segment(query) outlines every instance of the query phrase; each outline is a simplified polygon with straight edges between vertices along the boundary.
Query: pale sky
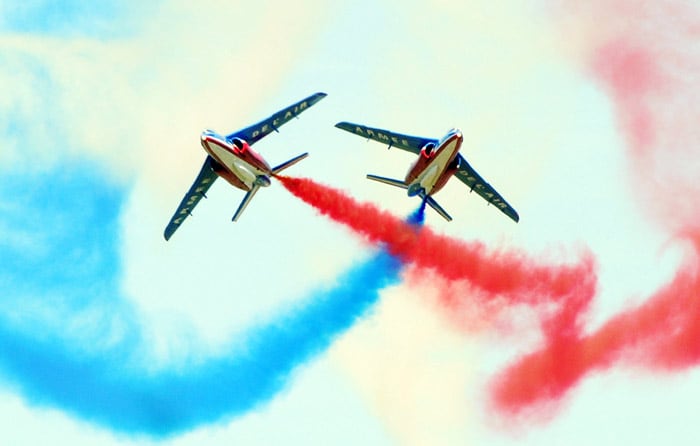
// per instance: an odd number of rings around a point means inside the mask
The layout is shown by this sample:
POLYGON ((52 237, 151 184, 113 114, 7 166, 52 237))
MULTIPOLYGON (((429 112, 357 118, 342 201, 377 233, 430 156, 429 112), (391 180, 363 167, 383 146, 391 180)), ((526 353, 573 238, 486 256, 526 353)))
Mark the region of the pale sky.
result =
POLYGON ((425 226, 459 241, 484 243, 489 252, 517 252, 547 266, 576 261, 584 251, 596 259, 597 291, 584 318, 584 333, 593 333, 614 315, 643 303, 695 257, 680 233, 698 212, 692 202, 698 170, 693 119, 697 105, 683 94, 697 84, 698 44, 685 33, 700 17, 694 2, 594 2, 584 8, 568 1, 362 1, 344 5, 319 1, 271 2, 159 1, 147 6, 112 1, 84 7, 82 2, 0 2, 0 290, 0 412, 3 444, 148 445, 288 444, 529 445, 696 444, 695 397, 700 389, 697 360, 662 371, 644 347, 591 370, 550 406, 531 406, 516 419, 493 408, 490 393, 496 375, 544 342, 532 313, 518 306, 494 313, 470 296, 470 286, 403 265, 348 229, 318 214, 276 182, 258 194, 237 223, 229 221, 244 193, 219 180, 168 243, 162 231, 206 158, 198 136, 207 127, 227 135, 317 91, 329 96, 254 147, 274 166, 306 150, 311 156, 284 173, 311 178, 403 218, 419 205, 400 190, 365 180, 366 173, 401 178, 414 158, 334 128, 336 122, 349 121, 437 139, 454 126, 464 133, 463 157, 520 212, 517 225, 453 179, 435 198, 455 219, 449 223, 427 209, 425 226), (468 303, 457 314, 437 304, 446 288, 468 303), (640 138, 648 121, 657 133, 648 147, 640 138), (679 191, 690 204, 676 207, 672 192, 679 191))

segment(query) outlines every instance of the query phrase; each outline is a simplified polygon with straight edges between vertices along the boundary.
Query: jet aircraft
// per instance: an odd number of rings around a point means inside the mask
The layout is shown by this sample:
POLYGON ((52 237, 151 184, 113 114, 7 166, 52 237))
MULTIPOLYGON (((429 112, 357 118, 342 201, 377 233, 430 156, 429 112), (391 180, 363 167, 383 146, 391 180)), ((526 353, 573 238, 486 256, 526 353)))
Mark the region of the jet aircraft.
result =
POLYGON ((411 165, 404 180, 394 179, 368 174, 368 179, 406 189, 409 196, 419 196, 446 220, 451 221, 451 216, 434 200, 433 195, 443 188, 449 179, 454 175, 489 203, 494 205, 502 212, 516 222, 519 222, 519 215, 503 198, 496 190, 479 175, 459 152, 463 139, 461 131, 453 128, 441 140, 400 134, 377 128, 346 122, 338 122, 336 127, 366 138, 374 140, 418 155, 418 159, 411 165))
POLYGON ((168 240, 192 211, 218 177, 222 177, 234 187, 244 190, 246 194, 233 216, 232 221, 236 221, 245 209, 260 187, 270 186, 270 177, 293 165, 306 157, 308 153, 301 154, 275 167, 271 167, 251 146, 258 141, 291 120, 326 96, 326 93, 316 93, 299 101, 256 124, 225 136, 219 134, 212 130, 206 130, 201 133, 200 142, 207 155, 203 165, 195 181, 183 199, 164 231, 164 238, 168 240))

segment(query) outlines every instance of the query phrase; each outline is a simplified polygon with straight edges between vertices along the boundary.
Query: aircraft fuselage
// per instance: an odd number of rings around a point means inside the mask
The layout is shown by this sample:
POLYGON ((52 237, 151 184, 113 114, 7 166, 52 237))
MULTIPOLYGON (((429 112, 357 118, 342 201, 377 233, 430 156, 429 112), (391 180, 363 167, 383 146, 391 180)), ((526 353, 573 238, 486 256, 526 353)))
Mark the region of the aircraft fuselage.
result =
POLYGON ((222 136, 210 130, 205 130, 201 135, 201 144, 205 151, 212 157, 215 162, 212 167, 217 175, 223 178, 234 187, 247 191, 251 190, 254 184, 265 187, 270 185, 270 177, 271 169, 268 163, 258 153, 253 150, 245 140, 235 137, 231 144, 222 136))
POLYGON ((442 189, 449 179, 457 170, 457 156, 463 141, 463 135, 459 129, 451 129, 436 146, 431 143, 422 148, 418 158, 409 169, 404 181, 408 188, 408 196, 414 196, 422 192, 426 195, 431 195, 442 189))

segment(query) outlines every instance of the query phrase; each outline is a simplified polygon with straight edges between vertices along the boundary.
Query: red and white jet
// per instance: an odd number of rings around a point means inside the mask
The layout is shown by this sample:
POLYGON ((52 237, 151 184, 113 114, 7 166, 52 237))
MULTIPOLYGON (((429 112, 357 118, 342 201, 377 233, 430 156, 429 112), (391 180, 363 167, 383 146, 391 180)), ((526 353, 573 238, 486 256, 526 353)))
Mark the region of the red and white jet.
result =
POLYGON ((247 192, 231 220, 236 221, 259 189, 270 185, 270 177, 278 173, 305 158, 309 153, 304 153, 272 168, 251 146, 258 141, 292 119, 325 97, 326 93, 316 93, 274 114, 268 118, 256 124, 228 135, 223 136, 211 130, 205 130, 201 135, 201 145, 207 153, 207 157, 196 180, 187 193, 164 231, 164 238, 168 240, 191 212, 218 177, 222 177, 233 186, 247 192))
POLYGON ((453 218, 431 197, 445 186, 450 177, 455 176, 488 202, 494 205, 506 215, 516 222, 519 222, 519 215, 501 196, 494 188, 484 181, 459 152, 463 139, 461 131, 453 128, 441 140, 399 134, 384 130, 347 122, 339 122, 336 127, 364 137, 387 144, 391 147, 396 147, 418 155, 418 159, 413 163, 403 181, 369 174, 366 178, 405 189, 409 196, 419 196, 449 222, 453 218))

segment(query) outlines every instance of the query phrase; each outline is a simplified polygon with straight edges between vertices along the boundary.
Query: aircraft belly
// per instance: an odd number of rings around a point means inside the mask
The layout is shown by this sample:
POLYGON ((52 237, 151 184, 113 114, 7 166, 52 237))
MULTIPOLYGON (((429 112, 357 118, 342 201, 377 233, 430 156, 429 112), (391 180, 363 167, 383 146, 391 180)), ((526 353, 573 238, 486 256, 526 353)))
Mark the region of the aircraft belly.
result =
POLYGON ((209 144, 208 147, 215 159, 226 169, 234 175, 249 188, 251 188, 257 176, 255 168, 224 148, 216 144, 209 144))
POLYGON ((423 174, 419 178, 419 182, 427 194, 430 194, 435 183, 437 179, 439 171, 438 166, 433 164, 425 170, 423 174))
POLYGON ((457 141, 453 141, 440 148, 435 157, 430 164, 425 170, 423 174, 419 176, 418 180, 426 192, 426 194, 431 194, 435 185, 437 184, 440 178, 447 168, 449 164, 456 154, 458 147, 457 141))
POLYGON ((440 172, 444 171, 452 159, 455 157, 459 147, 456 140, 454 140, 449 142, 446 146, 442 147, 436 155, 434 163, 439 166, 440 172))
POLYGON ((249 170, 245 164, 238 162, 234 162, 231 166, 231 171, 243 182, 249 187, 253 187, 252 186, 256 178, 255 174, 249 170))

